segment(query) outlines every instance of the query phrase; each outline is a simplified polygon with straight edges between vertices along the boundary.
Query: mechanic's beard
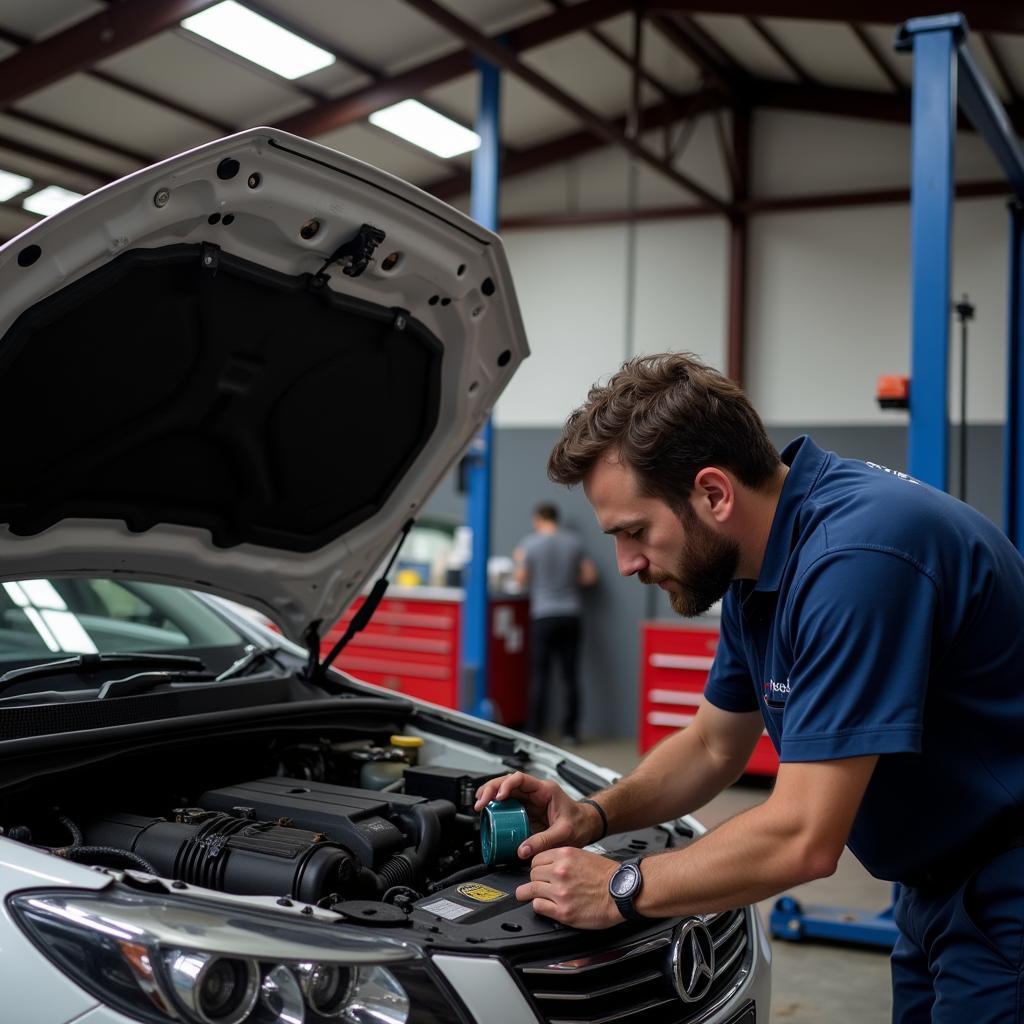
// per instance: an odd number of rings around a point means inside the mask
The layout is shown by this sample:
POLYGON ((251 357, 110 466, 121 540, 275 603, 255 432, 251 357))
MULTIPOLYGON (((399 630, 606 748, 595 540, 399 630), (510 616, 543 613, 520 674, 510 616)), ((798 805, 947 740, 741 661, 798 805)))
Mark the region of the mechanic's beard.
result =
POLYGON ((738 543, 720 536, 704 524, 686 505, 682 518, 686 531, 675 574, 655 576, 644 571, 638 574, 642 583, 655 583, 672 580, 678 588, 667 591, 671 606, 676 613, 685 617, 700 616, 725 595, 736 573, 740 555, 738 543))

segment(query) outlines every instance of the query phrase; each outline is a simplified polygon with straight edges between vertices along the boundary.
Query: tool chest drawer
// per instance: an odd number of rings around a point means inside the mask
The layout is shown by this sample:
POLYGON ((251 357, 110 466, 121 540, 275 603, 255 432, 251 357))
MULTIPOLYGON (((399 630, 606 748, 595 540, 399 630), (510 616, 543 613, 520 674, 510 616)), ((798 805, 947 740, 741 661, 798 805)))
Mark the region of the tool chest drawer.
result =
MULTIPOLYGON (((691 724, 703 697, 703 692, 719 641, 718 624, 697 626, 659 622, 644 622, 641 627, 640 716, 639 747, 642 754, 667 736, 691 724)), ((778 763, 771 741, 766 734, 760 738, 746 769, 751 774, 775 775, 778 763)))
MULTIPOLYGON (((353 637, 337 659, 336 666, 359 680, 450 708, 472 710, 471 695, 463 693, 460 666, 461 627, 464 593, 458 588, 402 588, 395 586, 389 590, 365 628, 353 637)), ((525 722, 528 684, 528 601, 520 598, 496 595, 489 603, 489 697, 499 721, 513 726, 525 722)), ((321 640, 321 655, 327 654, 341 637, 365 599, 360 595, 321 640)))

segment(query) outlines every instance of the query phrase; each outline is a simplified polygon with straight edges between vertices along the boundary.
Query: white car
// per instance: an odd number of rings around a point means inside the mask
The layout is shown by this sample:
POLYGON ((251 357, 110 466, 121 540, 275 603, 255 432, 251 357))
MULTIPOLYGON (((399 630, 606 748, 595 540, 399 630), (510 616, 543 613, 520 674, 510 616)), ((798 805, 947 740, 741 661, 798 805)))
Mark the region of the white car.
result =
MULTIPOLYGON (((42 222, 0 249, 0 402, 6 424, 0 507, 0 1020, 25 1024, 111 1024, 130 1021, 234 1024, 611 1022, 749 1024, 768 1021, 769 946, 752 910, 578 932, 539 916, 513 896, 529 867, 484 865, 472 793, 483 780, 522 767, 583 797, 612 781, 612 773, 519 733, 362 684, 328 667, 320 639, 355 595, 366 591, 435 486, 464 449, 528 350, 500 240, 460 214, 399 180, 327 149, 268 129, 252 129, 130 175, 42 222), (280 636, 238 613, 229 600, 260 611, 282 627, 280 636)), ((702 831, 692 818, 607 838, 600 846, 613 859, 678 847, 702 831)))

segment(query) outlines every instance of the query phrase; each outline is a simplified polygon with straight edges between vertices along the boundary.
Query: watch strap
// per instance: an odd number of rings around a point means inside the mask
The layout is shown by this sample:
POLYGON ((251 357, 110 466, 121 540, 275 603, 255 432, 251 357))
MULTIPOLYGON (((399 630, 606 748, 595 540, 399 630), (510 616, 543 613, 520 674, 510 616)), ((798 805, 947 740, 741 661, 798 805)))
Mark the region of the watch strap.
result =
POLYGON ((642 891, 643 878, 639 866, 644 855, 640 855, 629 858, 621 863, 612 876, 612 880, 621 868, 629 865, 636 866, 638 884, 628 896, 617 896, 612 890, 610 882, 609 886, 609 892, 619 911, 626 920, 635 921, 644 921, 649 920, 634 908, 634 899, 642 891))

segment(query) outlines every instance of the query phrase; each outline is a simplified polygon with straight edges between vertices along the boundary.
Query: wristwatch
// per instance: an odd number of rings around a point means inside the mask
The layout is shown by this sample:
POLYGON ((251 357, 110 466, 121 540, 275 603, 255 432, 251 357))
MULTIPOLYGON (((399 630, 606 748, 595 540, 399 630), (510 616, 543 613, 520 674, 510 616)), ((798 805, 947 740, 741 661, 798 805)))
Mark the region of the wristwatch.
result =
POLYGON ((642 889, 643 879, 639 866, 641 857, 637 856, 627 859, 618 867, 609 880, 608 890, 619 911, 626 920, 648 920, 634 908, 634 901, 642 889))

